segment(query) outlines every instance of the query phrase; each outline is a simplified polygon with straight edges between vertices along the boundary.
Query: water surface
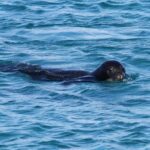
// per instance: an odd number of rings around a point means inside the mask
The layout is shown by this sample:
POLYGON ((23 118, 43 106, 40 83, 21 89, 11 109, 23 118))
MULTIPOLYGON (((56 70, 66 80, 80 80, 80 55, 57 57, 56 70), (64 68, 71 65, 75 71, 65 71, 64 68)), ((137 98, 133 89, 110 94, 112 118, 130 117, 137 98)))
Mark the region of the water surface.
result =
POLYGON ((44 67, 48 67, 70 69, 81 69, 91 71, 107 60, 114 59, 123 63, 128 73, 132 77, 129 81, 117 83, 109 83, 105 82, 99 83, 82 83, 65 86, 57 82, 48 82, 34 81, 26 75, 15 73, 0 73, 0 149, 5 150, 48 149, 54 150, 61 149, 86 150, 125 150, 129 149, 134 150, 150 150, 150 144, 150 76, 149 78, 150 70, 150 15, 150 2, 147 0, 81 0, 32 0, 28 1, 18 0, 1 0, 0 5, 0 63, 17 62, 22 62, 34 64, 38 64, 44 67))

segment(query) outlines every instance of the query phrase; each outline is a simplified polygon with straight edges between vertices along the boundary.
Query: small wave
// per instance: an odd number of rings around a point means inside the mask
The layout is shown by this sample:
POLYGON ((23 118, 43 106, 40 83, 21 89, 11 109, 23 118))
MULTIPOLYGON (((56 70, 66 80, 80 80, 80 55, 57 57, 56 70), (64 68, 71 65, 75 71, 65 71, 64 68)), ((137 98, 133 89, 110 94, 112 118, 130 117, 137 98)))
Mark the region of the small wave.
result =
POLYGON ((128 82, 136 80, 139 76, 139 74, 135 73, 133 74, 126 75, 126 78, 122 81, 127 82, 128 82))
POLYGON ((108 0, 104 2, 99 3, 101 4, 99 5, 103 8, 116 8, 114 9, 118 8, 121 9, 127 7, 125 8, 133 7, 131 8, 135 7, 135 8, 140 5, 139 4, 138 2, 128 1, 120 1, 108 0))
POLYGON ((15 12, 22 11, 20 12, 24 11, 27 11, 27 7, 24 5, 19 5, 15 4, 17 5, 11 4, 1 4, 0 7, 3 11, 17 11, 15 12))

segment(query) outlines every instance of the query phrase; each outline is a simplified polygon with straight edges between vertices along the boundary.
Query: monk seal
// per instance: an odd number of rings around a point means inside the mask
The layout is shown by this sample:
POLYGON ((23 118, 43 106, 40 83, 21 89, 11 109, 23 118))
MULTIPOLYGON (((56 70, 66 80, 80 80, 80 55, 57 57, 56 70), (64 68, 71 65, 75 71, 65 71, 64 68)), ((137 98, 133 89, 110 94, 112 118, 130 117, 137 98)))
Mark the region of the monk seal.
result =
POLYGON ((1 66, 0 65, 0 70, 3 71, 11 71, 20 72, 28 75, 34 79, 40 80, 53 81, 62 81, 81 82, 88 82, 107 81, 121 81, 125 78, 126 74, 125 68, 123 66, 120 62, 114 60, 110 60, 103 63, 95 70, 92 72, 85 71, 81 70, 68 70, 43 68, 37 65, 33 65, 22 63, 13 66, 6 67, 5 65, 5 68, 1 66))

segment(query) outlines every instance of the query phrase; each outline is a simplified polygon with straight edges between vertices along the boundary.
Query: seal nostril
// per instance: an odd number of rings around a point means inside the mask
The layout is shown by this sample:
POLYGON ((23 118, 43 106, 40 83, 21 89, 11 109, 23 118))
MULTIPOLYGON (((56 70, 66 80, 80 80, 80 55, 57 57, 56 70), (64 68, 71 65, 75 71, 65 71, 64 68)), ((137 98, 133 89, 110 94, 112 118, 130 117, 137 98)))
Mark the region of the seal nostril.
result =
POLYGON ((117 77, 118 80, 122 80, 124 77, 125 76, 121 74, 120 73, 117 77))
POLYGON ((119 75, 119 79, 122 79, 122 75, 119 75))
POLYGON ((123 77, 125 76, 121 75, 121 79, 125 78, 123 77))

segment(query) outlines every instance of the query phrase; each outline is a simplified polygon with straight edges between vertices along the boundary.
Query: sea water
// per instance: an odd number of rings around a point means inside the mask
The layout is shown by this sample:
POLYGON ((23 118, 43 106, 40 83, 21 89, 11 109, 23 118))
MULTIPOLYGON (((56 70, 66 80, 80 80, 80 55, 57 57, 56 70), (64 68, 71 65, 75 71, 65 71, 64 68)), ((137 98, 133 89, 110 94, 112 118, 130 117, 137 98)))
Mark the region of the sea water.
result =
POLYGON ((125 67, 130 79, 124 82, 78 83, 65 86, 59 82, 45 82, 32 80, 29 76, 19 73, 5 72, 0 72, 0 150, 56 150, 60 149, 83 150, 150 150, 150 14, 150 0, 32 0, 28 1, 22 0, 0 0, 0 63, 16 62, 20 62, 40 65, 49 68, 76 69, 91 71, 95 69, 102 63, 107 60, 116 60, 121 62, 125 67))

